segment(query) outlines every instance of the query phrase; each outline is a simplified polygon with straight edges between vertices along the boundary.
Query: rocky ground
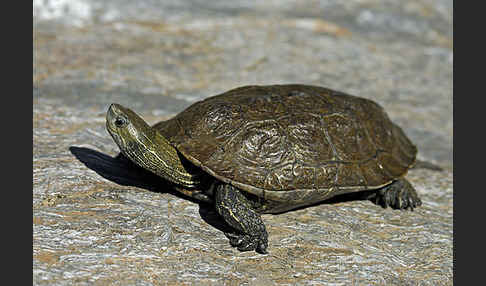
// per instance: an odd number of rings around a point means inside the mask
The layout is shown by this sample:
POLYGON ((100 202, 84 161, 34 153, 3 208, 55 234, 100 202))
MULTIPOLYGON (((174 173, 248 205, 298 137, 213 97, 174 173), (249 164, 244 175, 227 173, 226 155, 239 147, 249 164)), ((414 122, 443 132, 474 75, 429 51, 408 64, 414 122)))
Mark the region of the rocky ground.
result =
POLYGON ((35 0, 34 5, 33 126, 33 285, 352 285, 452 285, 453 182, 452 175, 452 78, 453 68, 452 1, 417 0, 411 1, 388 0, 318 1, 205 1, 149 1, 35 0), (169 118, 196 101, 243 84, 301 83, 325 86, 375 100, 380 103, 418 146, 420 159, 436 163, 445 169, 441 172, 421 169, 412 169, 407 176, 422 197, 423 205, 412 212, 384 209, 369 202, 343 198, 284 214, 263 216, 269 235, 269 254, 241 253, 231 247, 221 230, 220 220, 211 208, 178 196, 157 178, 114 159, 119 150, 105 129, 105 113, 110 103, 115 102, 131 107, 151 123, 169 118))

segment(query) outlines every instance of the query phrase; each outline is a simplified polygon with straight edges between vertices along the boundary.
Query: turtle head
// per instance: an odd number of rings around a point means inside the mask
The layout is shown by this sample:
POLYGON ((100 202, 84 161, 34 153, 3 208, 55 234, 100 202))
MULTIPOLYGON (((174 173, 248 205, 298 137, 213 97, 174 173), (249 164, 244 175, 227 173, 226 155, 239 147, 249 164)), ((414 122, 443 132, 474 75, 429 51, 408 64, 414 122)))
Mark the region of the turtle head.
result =
POLYGON ((154 136, 154 130, 139 116, 133 111, 118 104, 113 103, 109 107, 106 118, 106 128, 124 155, 129 147, 130 148, 134 145, 140 144, 144 146, 151 144, 150 138, 154 136))
POLYGON ((187 187, 193 187, 199 184, 199 174, 195 173, 193 169, 189 170, 184 158, 181 155, 170 143, 167 139, 162 136, 159 132, 148 124, 139 116, 131 110, 118 104, 112 103, 109 108, 106 117, 106 128, 121 151, 126 157, 141 167, 150 171, 164 178, 173 183, 187 187))

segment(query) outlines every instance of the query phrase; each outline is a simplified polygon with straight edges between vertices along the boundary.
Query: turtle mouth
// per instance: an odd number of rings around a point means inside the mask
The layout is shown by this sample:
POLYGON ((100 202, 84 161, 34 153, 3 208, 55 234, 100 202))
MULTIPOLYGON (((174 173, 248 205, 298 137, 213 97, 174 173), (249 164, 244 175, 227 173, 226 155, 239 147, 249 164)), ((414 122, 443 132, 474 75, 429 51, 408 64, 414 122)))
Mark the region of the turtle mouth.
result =
POLYGON ((118 104, 112 103, 109 107, 107 112, 106 119, 106 127, 110 134, 112 134, 116 133, 116 121, 118 117, 122 114, 123 114, 122 107, 118 104))
POLYGON ((110 105, 107 112, 106 119, 107 123, 111 123, 116 116, 118 113, 119 115, 119 109, 116 103, 115 105, 114 103, 110 105))
POLYGON ((106 128, 108 132, 111 136, 115 142, 120 148, 121 149, 123 149, 123 142, 122 138, 119 133, 120 131, 118 127, 117 129, 116 122, 117 118, 122 114, 123 114, 122 110, 120 108, 121 106, 117 104, 113 103, 114 104, 111 104, 107 112, 106 119, 106 128))

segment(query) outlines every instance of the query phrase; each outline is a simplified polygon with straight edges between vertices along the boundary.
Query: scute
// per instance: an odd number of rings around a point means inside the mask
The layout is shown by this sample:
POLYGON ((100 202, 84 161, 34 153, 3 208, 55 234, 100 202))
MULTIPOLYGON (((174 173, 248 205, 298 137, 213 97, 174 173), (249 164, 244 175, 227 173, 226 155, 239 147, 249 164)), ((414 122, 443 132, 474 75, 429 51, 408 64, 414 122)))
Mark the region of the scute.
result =
POLYGON ((322 200, 323 196, 380 187, 405 174, 410 166, 414 163, 417 150, 401 129, 392 123, 382 108, 372 101, 320 87, 300 85, 276 85, 272 86, 246 86, 197 102, 173 118, 154 126, 188 159, 215 177, 257 195, 280 201, 293 200, 296 204, 314 198, 322 200))

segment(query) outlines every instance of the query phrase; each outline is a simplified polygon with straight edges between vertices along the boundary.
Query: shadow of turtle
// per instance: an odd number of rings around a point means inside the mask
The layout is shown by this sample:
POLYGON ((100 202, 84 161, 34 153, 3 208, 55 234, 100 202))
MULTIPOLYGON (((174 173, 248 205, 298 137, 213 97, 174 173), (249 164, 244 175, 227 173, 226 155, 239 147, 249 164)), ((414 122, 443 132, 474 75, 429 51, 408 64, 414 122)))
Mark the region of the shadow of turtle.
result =
MULTIPOLYGON (((225 232, 232 230, 218 214, 212 204, 198 201, 175 190, 171 184, 158 176, 138 166, 120 153, 114 157, 110 156, 89 148, 72 146, 68 148, 74 156, 88 168, 94 171, 102 177, 117 184, 125 186, 132 186, 159 193, 169 193, 180 198, 199 204, 199 214, 204 221, 219 230, 225 232)), ((367 195, 366 192, 354 193, 340 195, 312 205, 300 207, 295 209, 283 212, 281 213, 298 210, 323 204, 334 204, 351 201, 360 200, 366 200, 367 195)))
POLYGON ((114 157, 102 153, 95 150, 83 147, 70 146, 69 149, 72 154, 88 168, 94 171, 100 176, 117 184, 124 186, 131 186, 140 188, 157 193, 169 193, 178 197, 189 200, 193 202, 199 203, 199 202, 177 191, 173 187, 173 185, 156 175, 140 167, 124 156, 120 153, 114 157))
POLYGON ((170 186, 164 183, 159 177, 139 167, 122 155, 121 153, 115 157, 110 156, 89 148, 72 146, 68 148, 74 156, 88 168, 94 171, 104 178, 123 186, 133 186, 150 190, 156 192, 163 192, 170 186))
POLYGON ((94 171, 102 177, 117 184, 124 186, 131 186, 140 188, 159 193, 169 193, 176 196, 199 204, 199 212, 202 219, 207 223, 221 231, 230 231, 229 227, 217 213, 212 205, 204 202, 199 202, 176 191, 171 184, 154 174, 138 166, 121 154, 121 153, 114 157, 102 153, 95 150, 83 147, 70 146, 69 151, 81 162, 88 168, 94 171))

